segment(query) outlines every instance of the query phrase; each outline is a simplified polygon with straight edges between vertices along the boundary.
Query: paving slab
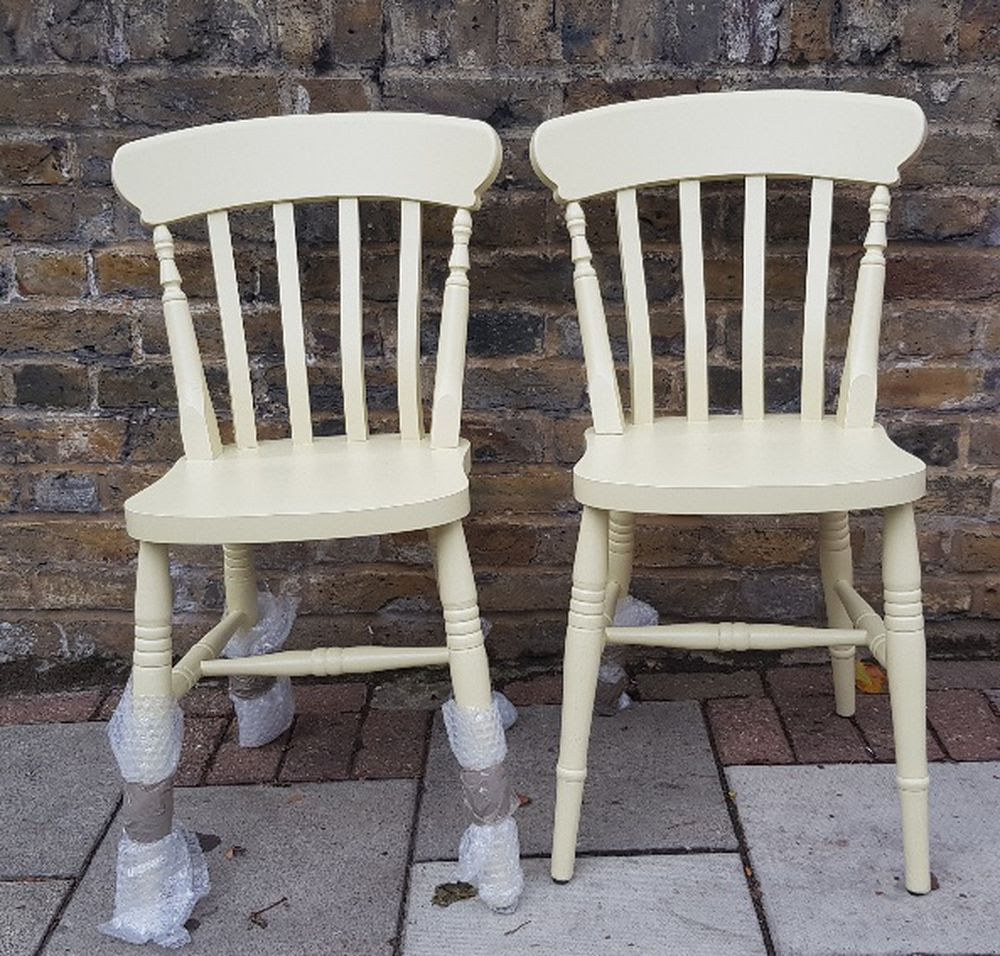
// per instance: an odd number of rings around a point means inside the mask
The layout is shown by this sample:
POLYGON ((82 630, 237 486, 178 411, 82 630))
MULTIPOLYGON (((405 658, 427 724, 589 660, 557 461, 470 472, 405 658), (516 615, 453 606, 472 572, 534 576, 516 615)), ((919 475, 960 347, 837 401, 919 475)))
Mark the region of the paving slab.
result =
MULTIPOLYGON (((176 817, 187 826, 220 837, 220 844, 206 854, 212 885, 211 893, 196 906, 193 916, 198 922, 184 956, 270 956, 274 954, 384 956, 392 953, 404 887, 407 854, 417 785, 413 780, 315 783, 298 786, 229 786, 179 790, 176 794, 176 817), (266 929, 251 923, 247 916, 287 896, 288 903, 266 913, 266 929), (242 847, 246 852, 225 853, 232 846, 242 847)), ((136 956, 136 947, 98 934, 96 926, 112 912, 114 859, 120 828, 115 821, 44 951, 45 956, 136 956)))
MULTIPOLYGON (((734 849, 736 844, 711 749, 697 702, 640 703, 614 717, 593 719, 588 774, 579 839, 579 850, 613 852, 664 849, 734 849)), ((556 706, 519 707, 519 720, 508 732, 508 772, 515 790, 530 797, 531 803, 517 812, 523 854, 538 855, 550 852, 554 799, 554 779, 559 737, 560 708, 556 706)), ((433 732, 418 823, 415 860, 453 860, 467 819, 461 801, 456 764, 438 715, 433 732)))
POLYGON ((881 765, 846 765, 728 768, 727 773, 750 850, 751 861, 763 891, 763 902, 777 956, 896 956, 900 954, 1000 954, 997 907, 1000 896, 1000 856, 997 852, 996 809, 1000 802, 1000 763, 935 764, 931 769, 931 868, 941 887, 922 898, 909 895, 903 886, 901 837, 893 766, 881 765))
POLYGON ((441 956, 442 952, 471 956, 523 956, 530 953, 582 956, 637 956, 642 953, 663 956, 763 956, 765 949, 738 855, 728 853, 631 857, 596 857, 580 859, 573 881, 558 886, 549 879, 547 859, 526 860, 526 887, 517 912, 504 917, 490 912, 476 900, 461 901, 445 909, 431 904, 434 886, 451 878, 448 862, 416 864, 412 869, 402 956, 441 956))
POLYGON ((25 725, 0 727, 0 807, 4 807, 0 830, 0 879, 30 876, 77 876, 111 816, 120 796, 118 772, 107 741, 105 724, 83 723, 77 724, 25 725))
POLYGON ((55 879, 41 882, 0 882, 0 956, 23 956, 34 953, 41 941, 71 884, 68 880, 55 879))

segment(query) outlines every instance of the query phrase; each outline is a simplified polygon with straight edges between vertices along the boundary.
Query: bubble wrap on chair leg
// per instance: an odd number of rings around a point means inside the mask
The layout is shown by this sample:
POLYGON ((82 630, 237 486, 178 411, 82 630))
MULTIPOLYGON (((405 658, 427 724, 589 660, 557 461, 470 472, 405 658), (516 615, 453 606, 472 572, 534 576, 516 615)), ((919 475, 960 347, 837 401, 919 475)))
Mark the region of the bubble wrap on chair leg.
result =
MULTIPOLYGON (((166 834, 147 843, 137 838, 140 823, 149 825, 149 818, 131 823, 136 833, 123 832, 118 846, 116 891, 113 918, 98 927, 102 933, 133 943, 153 942, 171 948, 185 944, 190 938, 184 926, 198 900, 208 893, 210 885, 206 863, 195 835, 174 824, 166 834)), ((145 785, 144 790, 161 790, 160 801, 166 823, 170 824, 172 778, 177 769, 183 734, 182 712, 173 698, 133 696, 131 679, 108 726, 109 740, 120 770, 127 785, 145 785)), ((128 807, 122 812, 128 818, 128 807)))
POLYGON ((475 820, 462 835, 459 848, 458 879, 477 886, 479 898, 493 910, 507 914, 515 910, 523 888, 523 873, 521 868, 517 825, 512 815, 517 806, 517 798, 511 791, 502 767, 506 753, 505 726, 510 726, 516 718, 516 708, 503 696, 495 693, 490 710, 460 709, 452 698, 442 706, 443 719, 453 753, 461 767, 466 804, 475 820))
MULTIPOLYGON (((616 648, 605 650, 599 670, 597 690, 595 701, 595 712, 604 716, 610 716, 629 707, 633 701, 624 689, 628 682, 627 673, 615 656, 616 648)), ((628 627, 655 626, 660 622, 658 612, 650 605, 629 595, 625 595, 617 604, 612 626, 628 627)))
MULTIPOLYGON (((243 747, 260 747, 280 736, 291 724, 294 714, 294 702, 291 679, 287 677, 272 678, 230 679, 230 698, 233 702, 237 718, 239 744, 243 747)), ((262 591, 258 596, 259 619, 255 627, 236 633, 226 645, 222 655, 230 658, 245 657, 274 652, 283 646, 292 628, 299 600, 291 597, 277 597, 262 591)))

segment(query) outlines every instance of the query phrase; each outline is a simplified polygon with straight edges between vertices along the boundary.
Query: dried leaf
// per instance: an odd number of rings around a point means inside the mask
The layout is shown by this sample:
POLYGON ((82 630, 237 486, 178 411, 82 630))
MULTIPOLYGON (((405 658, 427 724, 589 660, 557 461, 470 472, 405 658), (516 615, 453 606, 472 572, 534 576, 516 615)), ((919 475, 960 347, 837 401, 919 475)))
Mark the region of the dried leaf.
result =
POLYGON ((516 796, 518 803, 519 808, 525 807, 531 805, 533 801, 531 797, 525 794, 521 793, 517 793, 516 796))
POLYGON ((855 679, 856 687, 860 692, 868 694, 883 694, 887 692, 887 676, 885 671, 876 661, 862 660, 857 660, 855 666, 855 679))
POLYGON ((463 882, 441 883, 436 887, 432 899, 432 904, 437 906, 446 907, 461 901, 477 897, 477 888, 471 884, 463 882))

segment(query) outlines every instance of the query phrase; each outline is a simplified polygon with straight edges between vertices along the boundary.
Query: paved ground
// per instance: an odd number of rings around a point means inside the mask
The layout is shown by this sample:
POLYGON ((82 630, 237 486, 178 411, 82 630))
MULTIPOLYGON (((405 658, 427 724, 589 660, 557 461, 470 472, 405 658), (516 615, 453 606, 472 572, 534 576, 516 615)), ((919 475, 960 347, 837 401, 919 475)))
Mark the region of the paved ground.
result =
MULTIPOLYGON (((759 672, 640 675, 636 689, 643 699, 632 711, 595 721, 577 877, 565 887, 552 884, 545 869, 558 721, 558 681, 544 676, 504 688, 522 705, 520 721, 509 733, 516 788, 531 800, 519 812, 528 879, 522 905, 513 916, 497 917, 472 900, 443 909, 430 904, 435 885, 449 879, 461 825, 453 768, 430 694, 356 683, 299 685, 297 723, 282 740, 253 752, 235 746, 229 704, 221 690, 202 687, 186 701, 187 729, 176 812, 185 825, 216 838, 207 856, 214 890, 195 910, 189 954, 322 954, 326 956, 454 954, 777 954, 781 956, 919 954, 1000 954, 1000 862, 995 821, 1000 798, 1000 676, 991 663, 934 662, 931 669, 930 740, 938 761, 932 771, 933 871, 941 886, 925 898, 912 898, 900 888, 900 851, 886 697, 863 695, 856 720, 833 718, 827 667, 798 666, 759 672), (285 898, 258 926, 248 915, 285 898)), ((98 935, 94 927, 111 912, 119 790, 102 723, 114 707, 114 690, 0 699, 0 956, 97 956, 138 951, 98 935)))

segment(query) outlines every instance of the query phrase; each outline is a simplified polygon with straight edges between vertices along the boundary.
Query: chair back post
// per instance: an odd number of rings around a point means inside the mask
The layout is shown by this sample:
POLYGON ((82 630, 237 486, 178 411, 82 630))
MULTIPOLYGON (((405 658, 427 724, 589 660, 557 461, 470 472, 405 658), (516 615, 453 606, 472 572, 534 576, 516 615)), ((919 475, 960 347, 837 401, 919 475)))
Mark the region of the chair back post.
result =
POLYGON ((212 460, 222 451, 216 416, 209 395, 202 362, 192 321, 187 297, 181 288, 181 277, 174 259, 174 240, 168 228, 161 224, 154 227, 153 238, 154 248, 159 261, 164 315, 177 393, 179 421, 185 455, 191 460, 212 460))
POLYGON ((433 448, 451 448, 458 444, 461 419, 470 289, 468 271, 470 267, 469 246, 472 229, 472 218, 468 209, 459 207, 454 215, 452 229, 453 242, 443 297, 432 411, 431 443, 433 448))
POLYGON ((880 329, 885 279, 885 251, 887 244, 886 225, 890 208, 890 194, 886 185, 877 185, 872 192, 869 208, 869 224, 864 242, 865 252, 860 263, 851 320, 850 331, 837 411, 837 422, 845 427, 872 427, 875 413, 880 329))
POLYGON ((592 262, 592 254, 586 236, 586 221, 582 206, 576 201, 566 204, 565 218, 571 241, 571 257, 574 265, 573 282, 584 353, 587 381, 595 432, 602 434, 621 434, 624 429, 623 413, 610 346, 606 318, 598 278, 592 262))

